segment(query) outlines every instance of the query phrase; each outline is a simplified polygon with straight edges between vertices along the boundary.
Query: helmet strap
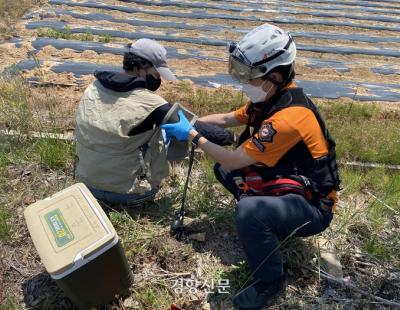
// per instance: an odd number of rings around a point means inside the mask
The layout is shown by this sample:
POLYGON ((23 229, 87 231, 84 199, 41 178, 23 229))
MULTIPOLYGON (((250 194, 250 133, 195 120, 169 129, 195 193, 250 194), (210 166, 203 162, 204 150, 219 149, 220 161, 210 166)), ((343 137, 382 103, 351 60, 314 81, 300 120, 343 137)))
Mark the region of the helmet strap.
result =
POLYGON ((285 82, 280 82, 273 78, 268 75, 267 75, 263 78, 266 80, 272 83, 277 87, 278 91, 279 91, 285 86, 285 82))
POLYGON ((278 91, 282 90, 286 85, 293 77, 294 67, 294 63, 290 64, 290 71, 288 76, 283 78, 285 79, 281 82, 280 82, 273 78, 269 75, 268 74, 263 77, 264 79, 269 81, 275 85, 277 86, 278 91))

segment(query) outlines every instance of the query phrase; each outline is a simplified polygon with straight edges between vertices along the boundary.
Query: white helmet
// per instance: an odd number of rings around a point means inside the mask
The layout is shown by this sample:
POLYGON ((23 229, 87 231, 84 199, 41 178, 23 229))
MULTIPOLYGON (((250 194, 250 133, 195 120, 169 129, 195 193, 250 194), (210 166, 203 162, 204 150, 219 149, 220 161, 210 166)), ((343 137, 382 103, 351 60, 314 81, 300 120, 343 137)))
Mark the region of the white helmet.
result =
POLYGON ((239 43, 234 42, 230 43, 229 48, 230 57, 229 58, 229 73, 236 79, 243 83, 248 83, 249 80, 263 76, 267 74, 276 67, 284 65, 290 65, 294 63, 296 56, 296 46, 290 34, 275 26, 266 23, 252 30, 243 37, 239 43))

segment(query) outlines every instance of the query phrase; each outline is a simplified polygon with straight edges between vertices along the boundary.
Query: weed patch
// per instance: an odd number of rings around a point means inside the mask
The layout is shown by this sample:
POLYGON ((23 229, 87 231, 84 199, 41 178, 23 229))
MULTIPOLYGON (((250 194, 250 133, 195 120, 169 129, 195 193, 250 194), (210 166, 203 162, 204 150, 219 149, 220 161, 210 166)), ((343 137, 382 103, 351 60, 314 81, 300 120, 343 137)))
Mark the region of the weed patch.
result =
POLYGON ((50 139, 39 139, 36 145, 40 158, 40 163, 45 166, 51 169, 62 169, 66 164, 71 162, 74 157, 75 151, 75 147, 73 143, 60 140, 50 139))
POLYGON ((15 310, 20 309, 16 300, 12 298, 7 297, 3 300, 4 301, 0 300, 1 302, 0 306, 0 310, 15 310))
POLYGON ((107 35, 100 35, 99 38, 99 42, 104 43, 108 43, 112 41, 112 39, 111 35, 105 34, 107 35))
POLYGON ((37 31, 37 35, 40 37, 46 37, 58 39, 71 39, 73 35, 71 32, 71 31, 70 27, 66 26, 61 30, 50 28, 39 28, 37 31))
POLYGON ((331 105, 325 105, 321 107, 321 111, 325 116, 328 126, 337 143, 337 152, 340 159, 356 160, 366 162, 375 162, 387 164, 400 164, 400 132, 397 125, 400 115, 397 111, 389 114, 377 105, 356 103, 352 104, 345 104, 338 102, 331 105))
POLYGON ((8 211, 9 210, 0 209, 0 240, 4 240, 10 236, 10 232, 11 228, 8 222, 10 215, 8 211))
POLYGON ((166 305, 168 305, 170 298, 170 292, 169 288, 171 283, 166 283, 163 281, 158 281, 158 283, 152 283, 133 291, 133 298, 141 305, 141 309, 145 309, 164 310, 166 305))
MULTIPOLYGON (((39 90, 30 87, 29 85, 20 75, 10 77, 0 76, 0 129, 9 131, 12 130, 16 131, 23 135, 29 135, 31 131, 50 133, 59 133, 64 131, 69 128, 73 117, 73 111, 68 110, 63 101, 57 94, 50 89, 39 90)), ((38 75, 40 79, 42 72, 38 70, 38 75)))
POLYGON ((37 37, 44 37, 58 39, 72 40, 89 41, 97 41, 103 43, 107 43, 111 42, 112 38, 109 34, 99 36, 95 35, 89 31, 81 34, 73 33, 70 27, 66 26, 62 29, 46 28, 37 28, 37 37))
POLYGON ((361 249, 380 260, 385 261, 396 266, 400 266, 400 261, 398 257, 400 242, 400 238, 398 234, 400 214, 400 190, 399 192, 400 173, 386 171, 382 169, 363 170, 350 168, 342 168, 342 177, 344 185, 344 189, 341 198, 349 203, 339 214, 340 221, 336 227, 338 233, 347 234, 354 240, 355 238, 361 249))
POLYGON ((0 166, 19 165, 29 163, 35 163, 39 164, 46 169, 53 169, 61 171, 67 167, 72 166, 74 159, 74 145, 72 142, 53 139, 34 139, 36 138, 27 139, 18 136, 5 138, 0 140, 0 149, 2 152, 0 156, 0 166))
POLYGON ((29 92, 27 86, 23 80, 19 78, 6 82, 5 79, 0 79, 0 128, 18 131, 22 133, 27 133, 30 128, 34 127, 33 123, 33 115, 31 107, 29 104, 29 92))

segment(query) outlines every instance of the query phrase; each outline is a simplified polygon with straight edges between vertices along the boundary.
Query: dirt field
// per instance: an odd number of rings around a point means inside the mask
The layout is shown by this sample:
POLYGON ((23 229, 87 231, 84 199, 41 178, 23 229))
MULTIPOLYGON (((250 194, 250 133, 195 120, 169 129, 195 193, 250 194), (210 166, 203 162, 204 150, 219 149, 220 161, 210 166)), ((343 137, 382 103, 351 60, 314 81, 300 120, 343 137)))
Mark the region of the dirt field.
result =
POLYGON ((400 97, 400 67, 398 59, 400 55, 399 20, 395 13, 400 11, 396 6, 362 6, 351 3, 334 6, 324 2, 314 5, 289 2, 286 7, 280 8, 280 1, 274 1, 259 5, 235 1, 217 2, 190 2, 162 1, 159 6, 156 1, 110 1, 89 4, 85 2, 50 1, 50 3, 26 15, 26 19, 15 26, 19 39, 0 46, 0 55, 4 60, 0 65, 0 69, 4 69, 15 63, 23 70, 25 76, 45 83, 70 84, 79 83, 83 88, 91 79, 90 74, 94 69, 87 66, 93 64, 120 66, 123 45, 141 37, 152 37, 161 40, 170 51, 172 67, 179 77, 192 79, 196 83, 207 86, 235 84, 226 74, 226 43, 238 39, 249 29, 266 21, 273 21, 293 34, 298 48, 297 73, 299 84, 314 97, 333 99, 343 97, 362 100, 398 102, 400 97), (44 40, 37 35, 45 36, 51 34, 42 30, 47 27, 68 33, 65 39, 44 40), (68 62, 87 69, 83 77, 73 68, 62 65, 68 62), (109 36, 109 43, 85 44, 85 38, 98 42, 102 35, 109 36), (82 42, 72 42, 80 33, 82 42), (36 61, 42 64, 40 69, 34 69, 36 61), (67 72, 55 75, 50 71, 67 72), (104 50, 104 45, 115 49, 104 50), (83 34, 92 34, 83 38, 83 34))

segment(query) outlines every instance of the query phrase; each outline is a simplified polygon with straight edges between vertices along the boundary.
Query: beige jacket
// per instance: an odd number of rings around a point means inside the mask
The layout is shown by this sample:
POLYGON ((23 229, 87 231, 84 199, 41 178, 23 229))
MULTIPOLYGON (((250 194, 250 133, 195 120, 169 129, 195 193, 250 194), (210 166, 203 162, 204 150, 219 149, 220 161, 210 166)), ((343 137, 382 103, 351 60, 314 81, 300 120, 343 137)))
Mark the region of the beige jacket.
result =
POLYGON ((79 159, 76 170, 76 179, 93 188, 119 193, 131 193, 142 194, 147 191, 158 187, 162 179, 168 175, 168 166, 164 144, 162 141, 160 129, 156 128, 134 136, 128 136, 131 129, 138 125, 154 110, 167 102, 163 98, 148 90, 142 88, 127 92, 115 92, 103 87, 99 81, 94 81, 86 90, 80 101, 76 116, 76 127, 75 131, 77 155, 79 159))

